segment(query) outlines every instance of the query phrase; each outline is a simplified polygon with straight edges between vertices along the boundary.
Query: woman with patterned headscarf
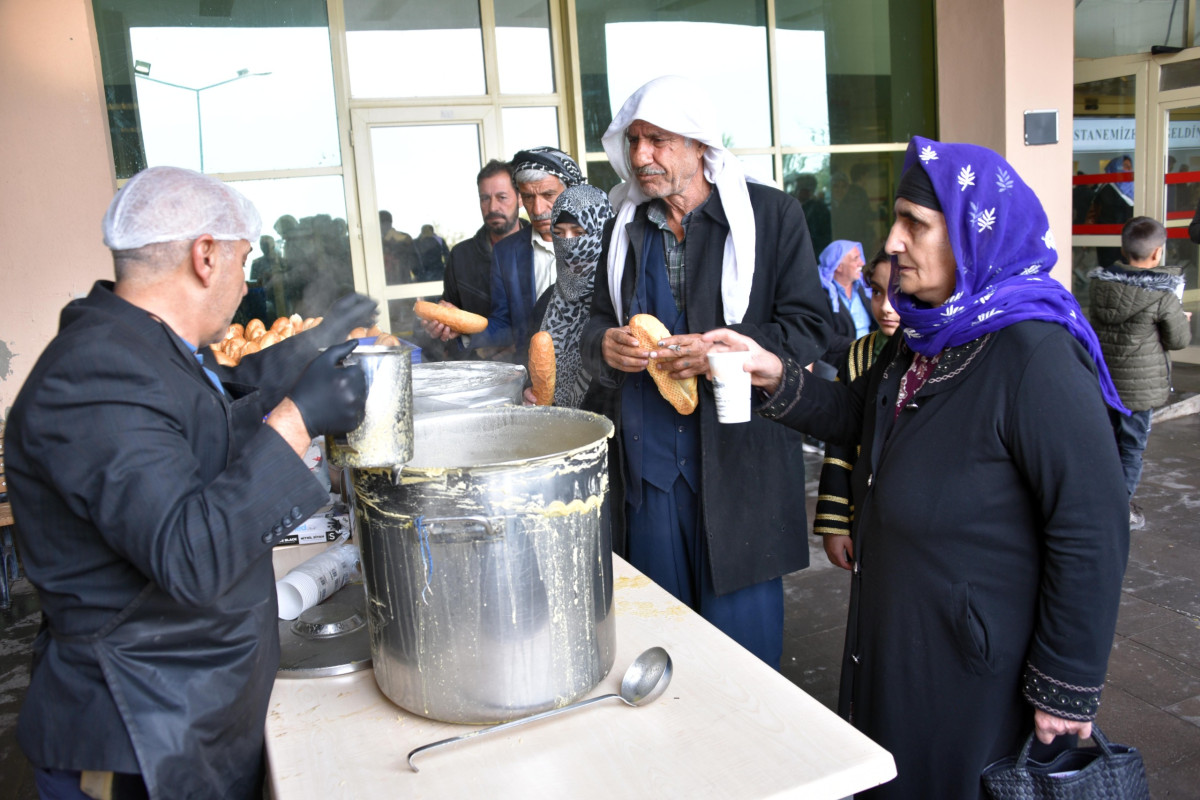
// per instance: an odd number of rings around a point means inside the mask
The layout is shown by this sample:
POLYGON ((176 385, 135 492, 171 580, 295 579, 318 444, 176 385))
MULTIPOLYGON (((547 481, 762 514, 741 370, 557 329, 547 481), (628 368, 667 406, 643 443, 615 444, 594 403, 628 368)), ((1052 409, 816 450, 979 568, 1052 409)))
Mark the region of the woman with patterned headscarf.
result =
POLYGON ((915 138, 910 144, 895 203, 896 221, 885 244, 893 264, 889 295, 902 324, 870 370, 848 385, 815 379, 799 364, 783 361, 730 330, 711 331, 705 338, 753 353, 747 371, 767 394, 757 412, 832 442, 862 445, 852 477, 854 565, 839 712, 895 756, 898 777, 861 798, 976 798, 982 795, 980 773, 990 762, 1015 754, 1032 731, 1047 750, 1090 734, 1106 672, 1128 549, 1127 497, 1105 405, 1122 410, 1097 341, 1073 296, 1048 274, 1057 257, 1047 218, 1036 196, 1003 158, 986 148, 915 138))
POLYGON ((579 343, 582 332, 588 320, 596 270, 601 251, 601 238, 604 226, 614 213, 606 193, 591 185, 581 184, 567 189, 558 197, 551 211, 552 234, 556 260, 556 277, 540 328, 550 334, 554 343, 556 359, 556 372, 554 406, 579 408, 591 378, 582 366, 579 343))

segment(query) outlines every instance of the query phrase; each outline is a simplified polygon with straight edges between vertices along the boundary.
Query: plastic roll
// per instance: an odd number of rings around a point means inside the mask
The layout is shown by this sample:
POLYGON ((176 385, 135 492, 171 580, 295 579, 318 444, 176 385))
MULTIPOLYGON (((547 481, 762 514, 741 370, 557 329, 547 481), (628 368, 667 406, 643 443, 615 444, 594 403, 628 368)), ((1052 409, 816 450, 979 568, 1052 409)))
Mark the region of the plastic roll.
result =
POLYGON ((357 545, 346 543, 332 547, 295 567, 276 583, 279 619, 294 620, 306 610, 322 602, 343 587, 358 570, 360 556, 357 545))

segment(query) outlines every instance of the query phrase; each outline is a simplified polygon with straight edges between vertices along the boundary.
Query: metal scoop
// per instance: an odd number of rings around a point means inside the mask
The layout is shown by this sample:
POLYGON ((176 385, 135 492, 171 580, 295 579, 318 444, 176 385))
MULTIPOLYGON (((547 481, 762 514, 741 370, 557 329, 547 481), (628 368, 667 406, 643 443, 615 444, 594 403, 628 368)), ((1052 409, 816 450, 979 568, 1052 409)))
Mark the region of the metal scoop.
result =
POLYGON ((480 729, 467 734, 449 738, 421 746, 411 751, 407 758, 410 768, 415 772, 419 771, 413 761, 417 754, 434 748, 554 716, 602 701, 615 698, 632 707, 648 704, 658 698, 666 689, 672 678, 672 664, 669 654, 661 647, 654 647, 645 651, 634 660, 623 677, 619 694, 611 693, 580 701, 561 707, 530 716, 480 729))

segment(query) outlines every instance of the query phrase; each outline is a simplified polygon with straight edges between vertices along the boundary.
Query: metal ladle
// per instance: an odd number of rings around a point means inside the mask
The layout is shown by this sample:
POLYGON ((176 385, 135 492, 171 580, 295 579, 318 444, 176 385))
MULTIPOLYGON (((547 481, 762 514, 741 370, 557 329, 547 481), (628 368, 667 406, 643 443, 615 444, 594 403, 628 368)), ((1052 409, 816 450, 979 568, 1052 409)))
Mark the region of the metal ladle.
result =
POLYGON ((623 676, 619 694, 611 693, 580 701, 561 707, 530 716, 483 728, 470 733, 442 740, 421 746, 411 751, 407 758, 410 768, 415 772, 419 771, 413 761, 417 754, 438 747, 565 713, 602 701, 615 698, 632 707, 648 704, 658 698, 666 689, 672 678, 672 663, 669 654, 661 647, 654 647, 645 651, 634 660, 623 676))

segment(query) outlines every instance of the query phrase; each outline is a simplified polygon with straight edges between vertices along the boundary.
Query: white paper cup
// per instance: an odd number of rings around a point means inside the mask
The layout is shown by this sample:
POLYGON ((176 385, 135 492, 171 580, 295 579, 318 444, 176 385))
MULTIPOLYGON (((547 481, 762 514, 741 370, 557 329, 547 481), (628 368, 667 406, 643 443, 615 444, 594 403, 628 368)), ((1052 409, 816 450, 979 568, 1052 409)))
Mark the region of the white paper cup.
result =
POLYGON ((720 423, 744 423, 750 421, 751 409, 751 375, 742 368, 744 364, 750 357, 749 351, 730 351, 718 353, 711 352, 707 355, 715 396, 718 419, 720 423))

